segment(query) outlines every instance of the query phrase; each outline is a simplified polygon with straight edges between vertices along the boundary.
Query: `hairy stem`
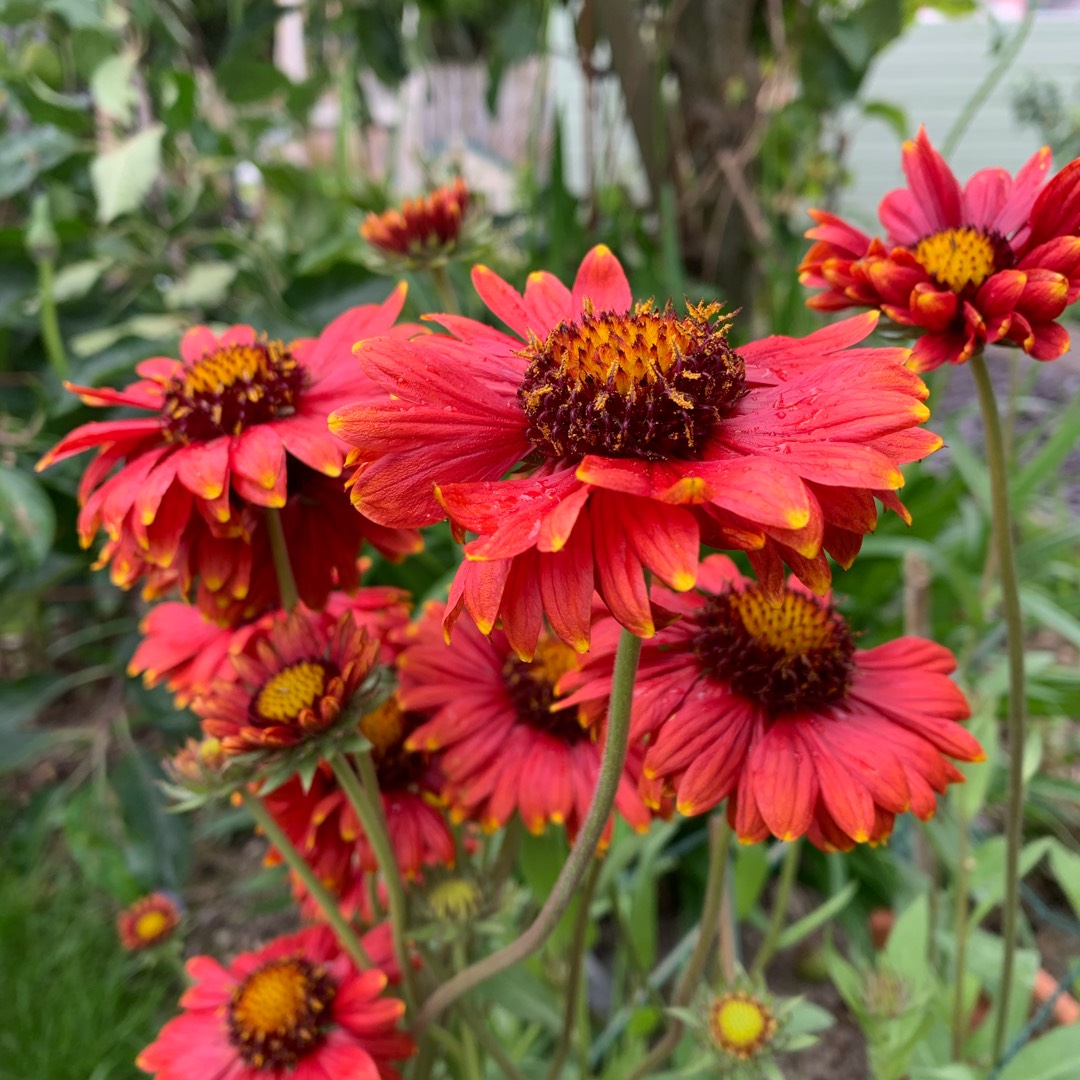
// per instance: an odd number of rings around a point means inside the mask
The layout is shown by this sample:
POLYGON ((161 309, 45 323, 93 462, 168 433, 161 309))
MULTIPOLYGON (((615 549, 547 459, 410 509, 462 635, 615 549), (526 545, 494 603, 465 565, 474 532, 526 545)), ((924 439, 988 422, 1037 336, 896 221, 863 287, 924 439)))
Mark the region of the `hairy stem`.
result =
POLYGON ((1009 680, 1009 711, 1008 734, 1009 763, 1006 835, 1006 884, 1003 913, 1003 967, 994 1028, 994 1058, 1000 1057, 1004 1045, 1013 977, 1019 906, 1019 860, 1023 837, 1023 813, 1024 795, 1023 754, 1026 738, 1026 705, 1023 627, 1009 504, 1007 467, 1000 419, 994 392, 984 357, 980 351, 969 361, 976 385, 982 418, 990 483, 994 538, 1001 584, 1003 613, 1006 626, 1009 680))
POLYGON ((318 905, 337 937, 340 944, 360 970, 369 969, 372 964, 354 929, 341 912, 339 905, 257 796, 242 788, 241 793, 244 805, 262 831, 282 857, 289 869, 294 872, 318 905))
POLYGON ((433 993, 420 1011, 413 1030, 419 1033, 457 999, 483 982, 532 954, 546 941, 569 906, 585 873, 595 856, 597 847, 611 813, 626 757, 633 687, 642 641, 624 628, 621 636, 616 659, 608 718, 607 737, 595 794, 588 814, 568 858, 547 899, 532 924, 513 942, 455 975, 433 993))
POLYGON ((955 983, 952 1022, 952 1058, 960 1063, 968 1032, 969 1018, 964 1007, 964 992, 967 944, 969 925, 968 899, 970 879, 969 852, 969 823, 962 814, 957 814, 958 835, 956 876, 954 881, 955 897, 954 925, 955 949, 955 983))

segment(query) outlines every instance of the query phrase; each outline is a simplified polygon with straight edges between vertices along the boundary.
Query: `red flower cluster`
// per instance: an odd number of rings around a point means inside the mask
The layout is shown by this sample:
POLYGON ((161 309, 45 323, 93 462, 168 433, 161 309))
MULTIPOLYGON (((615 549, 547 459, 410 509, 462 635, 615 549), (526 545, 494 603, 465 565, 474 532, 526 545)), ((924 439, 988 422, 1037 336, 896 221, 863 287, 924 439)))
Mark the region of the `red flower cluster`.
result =
POLYGON ((806 302, 824 312, 859 306, 879 309, 895 322, 919 335, 912 357, 913 369, 924 372, 946 363, 963 363, 987 343, 1014 343, 1038 360, 1053 360, 1069 347, 1069 334, 1056 320, 1080 295, 1080 167, 1078 159, 1045 184, 1051 153, 1045 148, 1034 155, 1014 178, 999 167, 976 172, 963 188, 921 127, 915 140, 903 144, 903 165, 909 185, 885 195, 878 213, 887 236, 872 239, 832 213, 810 211, 818 225, 805 234, 815 242, 800 265, 801 280, 809 287, 827 289, 806 302))
POLYGON ((330 417, 331 428, 353 446, 352 500, 361 513, 390 528, 414 528, 448 516, 460 532, 475 532, 449 594, 448 627, 464 605, 485 635, 500 621, 512 648, 524 660, 534 655, 545 613, 557 636, 579 652, 588 649, 594 588, 621 624, 646 638, 658 625, 645 585, 645 569, 679 592, 694 586, 701 544, 747 550, 758 574, 774 594, 782 587, 784 562, 817 591, 831 581, 826 551, 848 566, 877 519, 875 496, 899 512, 900 466, 938 449, 941 439, 917 427, 928 416, 925 387, 905 366, 906 350, 855 347, 875 327, 873 316, 858 317, 800 339, 770 338, 735 350, 728 341, 728 320, 715 305, 692 306, 685 317, 647 303, 634 305, 625 275, 613 253, 601 246, 588 253, 571 290, 547 273, 532 273, 523 296, 484 266, 473 270, 473 282, 489 308, 515 331, 512 336, 469 319, 439 314, 450 335, 432 334, 412 341, 374 338, 358 351, 366 371, 393 399, 342 407, 330 417))

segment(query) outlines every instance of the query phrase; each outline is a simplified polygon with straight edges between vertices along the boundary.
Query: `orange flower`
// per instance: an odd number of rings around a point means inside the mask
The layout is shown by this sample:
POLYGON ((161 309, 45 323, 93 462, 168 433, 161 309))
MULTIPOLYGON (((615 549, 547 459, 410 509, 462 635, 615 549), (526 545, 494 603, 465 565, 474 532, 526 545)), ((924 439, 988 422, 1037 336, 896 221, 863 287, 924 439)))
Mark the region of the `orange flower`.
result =
POLYGON ((182 1014, 165 1024, 156 1041, 138 1055, 137 1067, 161 1080, 282 1080, 325 1080, 330 1076, 374 1080, 401 1080, 391 1062, 409 1057, 415 1050, 412 1040, 396 1026, 406 1010, 401 1000, 383 996, 389 976, 377 967, 358 972, 323 927, 276 939, 261 949, 239 955, 225 968, 207 955, 192 958, 186 967, 193 984, 181 998, 182 1014))
MULTIPOLYGON (((726 557, 716 555, 701 564, 701 591, 681 596, 659 586, 653 589, 654 601, 683 617, 644 645, 635 686, 631 739, 647 741, 642 792, 650 804, 674 793, 681 814, 702 814, 727 799, 727 814, 741 841, 757 842, 771 834, 787 841, 803 835, 825 850, 848 850, 857 842, 884 840, 891 832, 896 814, 909 810, 925 820, 936 811, 935 795, 964 777, 948 758, 976 762, 984 757, 978 742, 958 723, 970 714, 964 695, 949 677, 956 660, 946 648, 921 638, 904 637, 869 650, 857 649, 845 622, 828 603, 792 580, 776 605, 726 557)), ((618 629, 610 618, 597 629, 594 653, 580 670, 564 676, 565 705, 585 707, 594 721, 601 720, 610 686, 618 629)))
POLYGON ((141 898, 121 913, 117 919, 117 930, 122 946, 129 951, 137 951, 150 948, 169 940, 180 923, 181 913, 177 903, 168 893, 155 892, 141 898))
POLYGON ((123 405, 152 413, 148 416, 84 424, 70 433, 39 462, 39 469, 88 449, 99 450, 80 482, 79 536, 86 547, 102 527, 108 536, 98 566, 110 565, 113 582, 125 588, 144 579, 148 596, 157 597, 176 587, 186 596, 198 579, 200 606, 214 619, 249 617, 279 604, 262 508, 281 509, 287 542, 304 547, 304 559, 293 559, 302 600, 319 608, 331 587, 355 588, 355 561, 360 542, 366 538, 390 556, 419 550, 419 535, 395 533, 350 515, 338 482, 344 455, 341 442, 326 429, 326 415, 341 403, 381 395, 351 357, 352 345, 369 334, 413 334, 417 327, 393 326, 406 296, 401 284, 383 304, 353 308, 331 323, 318 339, 301 339, 288 345, 260 337, 250 326, 233 326, 219 336, 206 327, 193 327, 180 341, 181 360, 159 357, 136 365, 141 379, 123 390, 70 386, 90 406, 123 405))
POLYGON ((408 341, 373 338, 358 353, 363 366, 394 398, 340 409, 330 417, 331 428, 353 446, 352 502, 362 513, 391 528, 417 527, 448 515, 460 533, 475 532, 452 587, 446 617, 448 628, 464 606, 485 635, 500 621, 512 648, 524 659, 532 658, 545 613, 557 636, 579 652, 588 649, 594 588, 621 624, 645 638, 658 626, 645 586, 646 568, 677 591, 694 587, 701 544, 748 550, 755 568, 773 594, 783 588, 783 562, 819 592, 829 586, 828 552, 847 567, 878 518, 874 496, 899 512, 900 465, 934 452, 942 440, 917 426, 927 417, 925 385, 904 366, 907 350, 854 348, 875 327, 875 316, 853 318, 801 339, 771 338, 734 349, 728 339, 729 321, 714 303, 691 306, 686 316, 648 303, 634 305, 625 272, 603 245, 588 253, 570 290, 547 272, 530 274, 524 296, 482 265, 473 270, 474 285, 491 310, 514 330, 512 335, 460 316, 436 315, 450 332, 408 341))
MULTIPOLYGON (((602 749, 571 711, 553 713, 558 679, 580 663, 576 653, 552 635, 543 634, 531 665, 518 660, 502 632, 493 632, 490 645, 471 624, 461 628, 448 648, 440 628, 446 606, 432 603, 408 636, 408 644, 398 661, 401 703, 427 718, 409 737, 406 748, 438 753, 438 763, 447 780, 442 795, 457 819, 476 819, 488 831, 503 827, 516 811, 530 831, 539 835, 550 822, 564 826, 572 841, 588 813, 598 779, 602 749)), ((617 793, 616 808, 637 831, 647 831, 652 817, 636 793, 641 754, 634 748, 617 793)), ((604 840, 610 837, 610 822, 604 840)))
POLYGON ((469 188, 459 176, 450 184, 437 189, 425 197, 404 201, 400 208, 393 208, 381 214, 370 214, 360 228, 361 236, 371 245, 387 255, 423 265, 441 261, 458 245, 471 199, 469 188))
POLYGON ((1035 154, 1014 178, 999 167, 977 171, 963 188, 921 127, 915 140, 904 143, 902 160, 909 187, 890 192, 882 201, 878 215, 887 232, 884 240, 869 237, 835 215, 815 210, 810 214, 818 224, 805 234, 815 242, 800 265, 801 280, 809 287, 827 289, 807 301, 809 307, 829 311, 855 306, 876 308, 918 337, 912 357, 913 370, 928 371, 946 362, 963 363, 986 343, 1016 344, 1039 361, 1057 358, 1069 347, 1069 333, 1056 321, 1080 293, 1080 166, 1080 160, 1073 161, 1044 186, 1051 159, 1047 147, 1035 154))

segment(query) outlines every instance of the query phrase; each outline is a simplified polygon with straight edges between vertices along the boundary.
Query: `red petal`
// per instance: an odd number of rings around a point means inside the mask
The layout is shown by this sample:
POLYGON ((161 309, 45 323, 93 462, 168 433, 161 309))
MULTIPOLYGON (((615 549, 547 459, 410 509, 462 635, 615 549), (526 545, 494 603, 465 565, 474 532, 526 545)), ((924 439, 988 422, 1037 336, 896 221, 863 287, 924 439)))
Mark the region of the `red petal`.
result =
POLYGON ((609 507, 608 500, 617 500, 622 497, 597 490, 594 494, 587 509, 591 521, 594 544, 594 557, 598 572, 597 588, 615 619, 622 625, 640 637, 653 637, 655 629, 641 562, 622 528, 617 504, 609 507))
POLYGON ((258 505, 271 506, 284 506, 286 453, 280 438, 268 425, 258 425, 247 429, 240 434, 232 437, 230 448, 230 463, 233 474, 233 483, 239 493, 258 505))
POLYGON ((585 652, 589 649, 592 601, 594 589, 594 574, 591 531, 589 519, 586 514, 580 520, 559 552, 541 554, 539 560, 541 596, 544 608, 552 628, 561 639, 578 652, 585 652))
POLYGON ((195 495, 208 500, 218 499, 225 490, 228 480, 229 454, 230 440, 226 435, 205 443, 193 443, 178 450, 174 456, 177 476, 181 483, 195 495))
POLYGON ((473 284, 481 298, 490 310, 524 340, 528 342, 530 334, 530 324, 529 313, 519 293, 495 272, 483 265, 478 265, 473 268, 471 275, 473 284))
POLYGON ((920 126, 916 139, 904 143, 902 151, 902 163, 913 197, 922 208, 935 232, 963 225, 961 191, 955 176, 944 159, 931 144, 924 127, 920 126))
POLYGON ((790 841, 805 833, 813 817, 813 810, 819 791, 811 755, 798 732, 798 721, 793 718, 776 721, 750 752, 747 769, 760 813, 772 833, 781 839, 790 841))
POLYGON ((630 311, 632 304, 632 294, 623 267, 607 245, 600 244, 593 248, 585 257, 577 273, 572 292, 575 317, 583 310, 587 299, 595 312, 612 312, 623 314, 630 311))

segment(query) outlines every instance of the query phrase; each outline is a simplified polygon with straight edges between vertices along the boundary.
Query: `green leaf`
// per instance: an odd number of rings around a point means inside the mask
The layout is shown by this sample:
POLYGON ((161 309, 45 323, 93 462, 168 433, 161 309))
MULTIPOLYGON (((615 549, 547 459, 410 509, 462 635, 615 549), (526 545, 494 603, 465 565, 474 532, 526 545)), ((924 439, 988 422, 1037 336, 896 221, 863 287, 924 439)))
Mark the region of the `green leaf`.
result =
POLYGON ((40 482, 31 474, 16 468, 0 465, 0 541, 10 543, 23 567, 32 569, 42 564, 50 552, 56 529, 55 513, 51 502, 40 482))
POLYGON ((910 988, 919 989, 929 981, 931 974, 928 966, 929 908, 928 898, 924 892, 906 907, 896 920, 884 951, 883 962, 894 972, 904 978, 910 988))
POLYGON ((172 310, 183 308, 209 308, 218 306, 226 298, 230 286, 237 276, 238 269, 234 264, 209 262, 197 264, 182 278, 173 284, 164 294, 165 305, 172 310))
POLYGON ((41 174, 45 173, 75 153, 79 146, 76 139, 60 129, 50 125, 42 125, 24 132, 0 134, 0 199, 5 199, 29 187, 41 174))
POLYGON ((1069 850, 1059 843, 1055 843, 1050 849, 1049 858, 1051 869, 1058 883, 1067 897, 1075 913, 1080 917, 1080 856, 1069 850))
POLYGON ((251 105, 288 91, 291 85, 287 77, 271 63, 237 55, 222 63, 217 69, 216 78, 219 88, 232 103, 239 105, 251 105))
POLYGON ((133 82, 133 77, 138 59, 137 53, 130 49, 108 58, 98 65, 90 79, 90 91, 95 103, 104 114, 126 126, 131 123, 137 97, 133 82))
POLYGON ((137 338, 150 341, 178 338, 183 331, 186 321, 182 316, 174 314, 148 314, 135 316, 129 320, 76 335, 71 340, 72 351, 79 357, 91 356, 104 351, 125 338, 137 338))
POLYGON ((973 715, 967 726, 971 734, 978 740, 986 755, 984 762, 962 763, 958 765, 967 782, 955 788, 952 794, 962 819, 967 822, 972 821, 982 808, 993 773, 998 752, 997 730, 995 720, 997 700, 987 695, 981 695, 977 702, 973 715))
POLYGON ((97 282, 105 269, 111 265, 111 260, 103 258, 79 261, 65 266, 57 272, 53 285, 53 297, 58 304, 84 297, 97 282))
POLYGON ((797 944, 842 911, 853 898, 858 889, 858 882, 853 880, 837 893, 816 909, 787 927, 782 931, 777 940, 777 950, 784 950, 797 944))
POLYGON ((903 140, 907 138, 911 130, 906 112, 897 105, 882 101, 865 102, 862 106, 863 114, 868 117, 880 119, 892 129, 899 139, 903 140))
POLYGON ((1021 587, 1021 603, 1026 616, 1035 618, 1046 627, 1057 632, 1075 646, 1080 648, 1080 620, 1066 612, 1041 590, 1034 586, 1029 585, 1021 587))
POLYGON ((1080 1060, 1080 1025, 1072 1025, 1059 1028, 1027 1044, 1008 1064, 1000 1073, 999 1080, 1075 1080, 1080 1060))
POLYGON ((1010 484, 1010 500, 1019 510, 1040 484, 1057 476, 1063 463, 1080 436, 1080 394, 1076 394, 1065 407, 1056 411, 1053 425, 1043 427, 1048 434, 1046 441, 1024 467, 1017 474, 1010 484))
MULTIPOLYGON (((1005 885, 1006 840, 1004 836, 994 836, 983 843, 974 851, 975 867, 971 877, 971 892, 978 896, 980 901, 972 914, 971 925, 977 927, 1003 898, 1005 885)), ((1025 877, 1054 845, 1052 837, 1041 837, 1026 844, 1020 854, 1020 878, 1025 877)))
POLYGON ((91 165, 91 178, 98 205, 98 221, 104 225, 124 214, 139 208, 151 190, 160 173, 161 165, 161 144, 165 129, 163 124, 155 124, 96 158, 91 165))
POLYGON ((766 848, 764 844, 738 845, 734 858, 734 902, 736 914, 739 919, 747 918, 760 896, 769 875, 769 867, 766 848))

